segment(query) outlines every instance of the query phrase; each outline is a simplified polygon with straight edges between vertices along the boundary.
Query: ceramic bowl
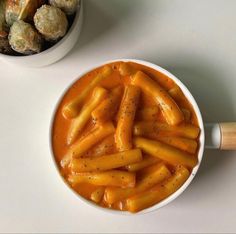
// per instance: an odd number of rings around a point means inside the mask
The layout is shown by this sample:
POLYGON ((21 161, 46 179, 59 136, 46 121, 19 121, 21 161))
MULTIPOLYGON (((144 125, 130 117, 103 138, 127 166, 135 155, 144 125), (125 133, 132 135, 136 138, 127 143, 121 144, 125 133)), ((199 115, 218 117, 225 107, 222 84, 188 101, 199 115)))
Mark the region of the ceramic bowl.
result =
POLYGON ((24 56, 16 56, 0 54, 0 59, 4 61, 5 62, 10 63, 16 65, 28 67, 41 67, 49 65, 61 59, 74 47, 77 42, 82 28, 83 18, 83 1, 81 0, 78 6, 78 9, 75 15, 74 21, 73 22, 70 28, 65 36, 57 43, 53 46, 40 53, 32 55, 24 56))
MULTIPOLYGON (((197 157, 198 157, 198 164, 195 166, 186 182, 174 193, 168 197, 157 204, 149 208, 143 210, 134 214, 142 214, 154 211, 166 205, 178 197, 189 185, 195 176, 198 170, 203 157, 205 137, 203 121, 199 108, 194 98, 186 86, 175 76, 166 70, 159 66, 155 64, 146 61, 133 59, 120 59, 116 60, 108 61, 104 63, 92 66, 88 70, 81 74, 79 74, 77 80, 84 76, 87 73, 103 65, 119 61, 127 62, 131 62, 138 63, 156 70, 164 74, 173 80, 181 89, 186 97, 192 105, 197 117, 200 129, 199 144, 199 149, 197 157)), ((69 86, 61 96, 59 99, 58 103, 55 107, 52 118, 50 131, 49 138, 52 158, 55 165, 59 173, 59 169, 54 157, 52 147, 52 128, 55 115, 57 109, 61 101, 65 94, 71 86, 70 84, 69 86)), ((80 200, 98 209, 106 211, 110 213, 119 214, 132 214, 125 211, 118 211, 110 209, 100 207, 94 203, 87 200, 72 190, 68 185, 69 189, 74 192, 79 199, 80 200)))

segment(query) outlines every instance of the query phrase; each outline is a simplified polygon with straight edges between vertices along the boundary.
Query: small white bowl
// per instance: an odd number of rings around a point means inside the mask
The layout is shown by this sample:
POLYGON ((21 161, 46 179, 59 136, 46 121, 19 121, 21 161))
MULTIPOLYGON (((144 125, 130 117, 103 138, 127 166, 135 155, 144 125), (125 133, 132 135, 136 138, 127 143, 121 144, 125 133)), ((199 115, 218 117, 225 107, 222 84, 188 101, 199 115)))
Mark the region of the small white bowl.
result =
MULTIPOLYGON (((116 60, 108 61, 107 62, 93 66, 82 74, 79 74, 79 78, 74 81, 76 81, 81 77, 82 77, 89 72, 103 65, 119 61, 128 62, 132 62, 140 64, 151 68, 160 72, 164 74, 174 81, 181 89, 189 101, 192 105, 197 117, 200 129, 199 145, 198 158, 198 165, 195 166, 186 182, 174 193, 165 199, 153 206, 136 213, 134 214, 143 214, 151 212, 156 210, 166 205, 172 201, 180 195, 188 186, 191 182, 195 176, 199 168, 203 156, 205 140, 204 126, 202 116, 198 106, 195 100, 190 92, 187 88, 179 79, 169 72, 159 66, 149 62, 141 60, 131 59, 120 59, 116 60)), ((49 136, 51 154, 53 159, 54 164, 56 167, 60 175, 59 169, 54 156, 52 146, 52 134, 54 118, 59 105, 63 98, 65 94, 73 84, 71 84, 64 92, 61 96, 55 108, 51 121, 49 136)), ((129 212, 125 211, 119 211, 101 207, 92 202, 89 201, 84 198, 71 189, 62 176, 64 181, 67 185, 76 195, 79 199, 88 204, 94 207, 107 212, 115 214, 128 215, 133 214, 129 212)))
POLYGON ((75 45, 79 37, 82 28, 83 18, 83 2, 84 1, 80 0, 80 2, 78 5, 78 9, 75 16, 74 20, 68 32, 67 33, 60 41, 50 48, 37 54, 24 56, 16 56, 0 54, 0 59, 5 62, 11 63, 15 65, 23 66, 28 67, 41 67, 49 65, 56 62, 57 61, 64 57, 75 45))

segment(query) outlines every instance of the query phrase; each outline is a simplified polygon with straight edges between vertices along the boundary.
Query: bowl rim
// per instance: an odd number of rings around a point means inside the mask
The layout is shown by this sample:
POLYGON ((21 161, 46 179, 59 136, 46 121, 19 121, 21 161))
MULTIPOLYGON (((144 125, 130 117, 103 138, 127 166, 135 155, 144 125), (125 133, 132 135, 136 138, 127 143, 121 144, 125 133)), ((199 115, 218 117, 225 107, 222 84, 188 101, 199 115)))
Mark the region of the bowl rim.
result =
POLYGON ((35 54, 29 55, 21 55, 17 56, 13 55, 9 55, 1 53, 0 52, 0 57, 11 59, 15 59, 19 60, 25 58, 36 58, 40 56, 42 56, 49 53, 53 51, 63 44, 65 40, 66 42, 67 38, 69 38, 71 34, 74 30, 77 25, 78 20, 80 19, 80 15, 82 10, 82 1, 84 0, 79 0, 79 3, 78 3, 76 12, 74 17, 73 22, 64 37, 63 37, 51 47, 41 52, 35 54))
POLYGON ((137 59, 119 58, 121 59, 116 59, 98 63, 90 66, 69 84, 64 90, 57 101, 52 113, 50 122, 49 133, 49 144, 51 157, 54 165, 59 175, 62 179, 66 185, 77 197, 81 201, 91 206, 96 208, 98 210, 106 212, 111 214, 126 215, 137 215, 146 214, 157 210, 168 204, 174 200, 180 195, 181 195, 184 191, 190 184, 197 173, 201 163, 204 151, 205 137, 204 127, 203 120, 200 110, 197 103, 188 88, 174 75, 165 69, 153 63, 143 60, 137 59), (71 188, 63 176, 61 175, 60 170, 55 158, 53 151, 52 138, 53 126, 56 113, 61 102, 65 95, 69 90, 73 84, 86 74, 91 71, 102 66, 115 62, 120 62, 132 62, 146 66, 158 71, 166 75, 171 79, 179 86, 186 97, 193 107, 194 111, 195 111, 200 129, 199 144, 200 144, 198 154, 198 163, 193 169, 189 177, 181 187, 175 192, 160 202, 148 208, 142 210, 136 213, 132 213, 127 211, 123 211, 115 210, 103 207, 100 206, 86 199, 71 188))

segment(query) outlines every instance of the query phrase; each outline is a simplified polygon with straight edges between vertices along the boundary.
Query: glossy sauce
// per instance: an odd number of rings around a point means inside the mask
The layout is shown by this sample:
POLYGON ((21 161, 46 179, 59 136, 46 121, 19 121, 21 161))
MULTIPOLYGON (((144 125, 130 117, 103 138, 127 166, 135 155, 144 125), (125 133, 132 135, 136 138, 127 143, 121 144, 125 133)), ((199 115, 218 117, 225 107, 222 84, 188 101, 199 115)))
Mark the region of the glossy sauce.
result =
MULTIPOLYGON (((67 144, 67 135, 69 127, 71 120, 64 118, 62 113, 62 109, 64 105, 72 100, 80 93, 102 68, 102 66, 86 74, 75 82, 69 89, 64 96, 61 101, 56 112, 53 126, 52 139, 53 152, 59 169, 60 169, 61 175, 66 179, 69 173, 68 169, 64 169, 60 166, 60 162, 64 155, 65 155, 69 148, 67 144)), ((167 91, 168 91, 177 85, 168 77, 162 73, 146 66, 134 63, 128 63, 138 70, 145 72, 150 77, 155 80, 167 91)), ((124 76, 126 77, 121 76, 118 70, 121 62, 117 62, 109 64, 115 71, 107 78, 102 81, 99 85, 109 90, 115 87, 120 84, 124 85, 130 83, 130 76, 124 76)), ((187 109, 190 111, 191 115, 189 122, 194 125, 198 126, 197 118, 192 106, 186 98, 178 98, 174 100, 180 106, 178 107, 187 109)), ((72 188, 79 194, 88 199, 90 198, 91 192, 98 188, 98 186, 87 184, 81 184, 72 188)), ((142 107, 148 107, 156 105, 154 101, 148 96, 142 93, 140 99, 138 108, 142 107)), ((85 128, 82 135, 86 134, 94 125, 91 119, 85 128)), ((157 117, 157 121, 164 121, 164 120, 160 110, 157 117)), ((111 208, 116 209, 120 209, 121 204, 114 204, 111 208)), ((108 206, 103 200, 99 205, 108 206)), ((113 152, 117 152, 115 146, 110 150, 113 152)), ((116 128, 116 122, 114 118, 114 125, 116 128)), ((89 99, 90 95, 89 94, 85 102, 89 99)))

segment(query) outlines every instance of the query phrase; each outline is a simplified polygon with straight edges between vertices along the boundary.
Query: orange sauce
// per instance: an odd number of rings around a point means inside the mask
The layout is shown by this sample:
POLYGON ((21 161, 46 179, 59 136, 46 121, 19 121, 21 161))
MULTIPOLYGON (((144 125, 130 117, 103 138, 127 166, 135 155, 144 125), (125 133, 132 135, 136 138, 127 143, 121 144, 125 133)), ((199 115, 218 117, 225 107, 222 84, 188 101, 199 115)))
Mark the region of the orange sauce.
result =
MULTIPOLYGON (((54 120, 53 126, 52 137, 52 141, 53 151, 57 164, 62 176, 66 179, 69 173, 68 169, 65 169, 60 166, 60 162, 70 147, 67 144, 67 135, 71 120, 67 119, 63 116, 62 111, 63 106, 75 98, 91 81, 101 70, 102 66, 89 72, 75 82, 68 90, 62 99, 57 109, 54 120)), ((167 91, 176 86, 173 80, 164 74, 149 67, 140 64, 132 63, 128 63, 133 67, 146 73, 150 77, 157 82, 167 91)), ((115 71, 107 78, 102 81, 99 85, 106 89, 110 90, 118 85, 124 85, 130 83, 130 76, 121 76, 118 70, 121 62, 117 62, 109 64, 115 71)), ((197 118, 193 108, 190 102, 186 98, 179 100, 175 100, 179 107, 187 109, 190 111, 191 115, 189 122, 194 125, 198 126, 197 118)), ((75 190, 75 191, 87 199, 89 199, 91 192, 98 188, 98 186, 87 184, 81 184, 72 188, 75 190)), ((148 107, 156 105, 154 101, 148 96, 142 93, 140 99, 138 108, 142 107, 148 107)), ((85 128, 83 134, 86 134, 94 125, 91 119, 85 128)), ((119 209, 120 205, 115 204, 112 206, 108 206, 104 200, 99 205, 115 209, 119 209)), ((161 112, 159 112, 157 119, 164 121, 161 112)), ((86 99, 85 102, 90 98, 91 92, 86 99)), ((116 128, 116 122, 114 119, 114 124, 116 128)), ((116 149, 114 148, 113 152, 116 152, 116 149)))

